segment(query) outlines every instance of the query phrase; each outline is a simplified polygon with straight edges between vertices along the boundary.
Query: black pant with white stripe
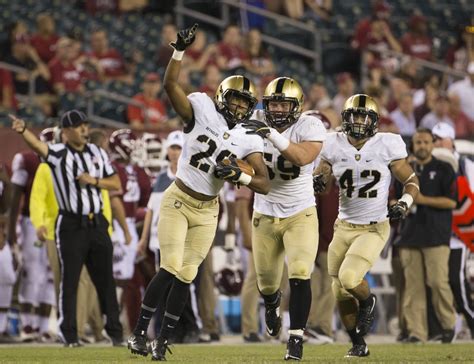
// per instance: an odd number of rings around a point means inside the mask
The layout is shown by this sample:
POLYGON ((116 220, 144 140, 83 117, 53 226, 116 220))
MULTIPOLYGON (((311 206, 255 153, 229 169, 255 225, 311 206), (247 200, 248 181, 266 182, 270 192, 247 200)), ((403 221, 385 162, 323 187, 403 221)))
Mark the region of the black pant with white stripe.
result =
POLYGON ((61 211, 56 222, 56 239, 61 268, 61 278, 59 304, 59 333, 65 343, 73 343, 78 341, 77 332, 76 313, 77 291, 79 279, 82 267, 85 263, 92 281, 96 288, 102 312, 107 316, 105 328, 109 336, 115 341, 121 341, 123 337, 122 327, 119 318, 119 308, 116 295, 116 289, 112 267, 113 250, 112 243, 107 230, 109 224, 102 214, 94 215, 90 218, 86 216, 75 215, 61 211))
POLYGON ((465 273, 466 268, 465 265, 468 252, 467 247, 463 246, 458 248, 451 248, 449 263, 449 281, 453 294, 458 312, 463 314, 472 334, 474 334, 474 307, 472 299, 470 285, 466 278, 465 273))

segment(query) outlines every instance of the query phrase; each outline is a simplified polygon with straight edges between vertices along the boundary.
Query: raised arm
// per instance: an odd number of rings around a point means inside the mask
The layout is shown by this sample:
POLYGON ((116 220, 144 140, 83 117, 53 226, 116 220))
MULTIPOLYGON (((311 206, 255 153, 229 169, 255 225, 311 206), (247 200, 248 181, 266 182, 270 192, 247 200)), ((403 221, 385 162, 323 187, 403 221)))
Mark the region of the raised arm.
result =
POLYGON ((23 138, 30 148, 40 155, 41 157, 46 158, 48 153, 48 145, 37 138, 36 135, 29 131, 26 126, 26 122, 18 117, 14 116, 16 115, 8 114, 12 121, 12 129, 18 133, 22 135, 23 138))
POLYGON ((194 23, 193 27, 179 31, 177 35, 177 39, 175 43, 169 43, 175 49, 166 69, 163 84, 165 90, 175 111, 183 120, 186 125, 193 120, 193 109, 183 89, 178 82, 179 73, 184 52, 187 47, 192 44, 195 38, 195 33, 198 25, 194 23))

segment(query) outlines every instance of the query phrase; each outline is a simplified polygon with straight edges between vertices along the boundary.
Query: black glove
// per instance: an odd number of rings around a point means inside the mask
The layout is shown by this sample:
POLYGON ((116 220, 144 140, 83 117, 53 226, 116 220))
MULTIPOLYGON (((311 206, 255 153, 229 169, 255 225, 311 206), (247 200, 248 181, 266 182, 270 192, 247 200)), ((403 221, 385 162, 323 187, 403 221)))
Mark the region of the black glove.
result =
POLYGON ((326 187, 326 183, 323 178, 323 174, 313 175, 313 188, 315 193, 320 193, 325 191, 326 187))
POLYGON ((258 135, 263 138, 266 138, 270 133, 270 127, 266 124, 263 122, 253 119, 247 121, 242 123, 242 126, 247 129, 246 135, 247 134, 249 134, 258 135))
POLYGON ((198 27, 198 23, 195 23, 191 28, 183 29, 185 30, 180 30, 177 34, 177 38, 176 42, 171 42, 170 45, 171 46, 178 51, 183 51, 194 42, 195 38, 196 31, 198 27))
POLYGON ((215 174, 217 178, 223 179, 233 183, 237 183, 242 173, 242 172, 236 162, 236 158, 228 158, 230 159, 225 159, 217 163, 215 170, 215 174))
POLYGON ((392 220, 399 220, 405 218, 408 212, 408 206, 406 202, 398 200, 394 205, 393 205, 389 208, 387 217, 388 217, 392 220))

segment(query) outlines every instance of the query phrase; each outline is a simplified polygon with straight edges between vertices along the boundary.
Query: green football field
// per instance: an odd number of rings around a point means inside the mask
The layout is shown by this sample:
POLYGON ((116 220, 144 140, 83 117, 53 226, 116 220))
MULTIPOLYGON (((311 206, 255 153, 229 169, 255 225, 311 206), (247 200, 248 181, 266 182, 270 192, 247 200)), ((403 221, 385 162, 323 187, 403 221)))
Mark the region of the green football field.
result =
MULTIPOLYGON (((387 344, 376 344, 370 345, 371 354, 368 358, 360 359, 356 358, 344 359, 344 355, 350 346, 341 344, 320 346, 310 345, 304 346, 304 355, 303 362, 310 363, 344 363, 356 361, 360 362, 383 363, 426 363, 430 362, 443 363, 474 363, 474 344, 455 344, 447 345, 437 344, 415 345, 387 344)), ((17 345, 19 346, 0 346, 0 363, 141 363, 150 362, 152 358, 132 355, 124 348, 97 347, 71 348, 17 345)), ((173 355, 168 354, 168 361, 172 363, 279 363, 283 363, 285 345, 252 344, 240 345, 180 345, 172 346, 173 355)))

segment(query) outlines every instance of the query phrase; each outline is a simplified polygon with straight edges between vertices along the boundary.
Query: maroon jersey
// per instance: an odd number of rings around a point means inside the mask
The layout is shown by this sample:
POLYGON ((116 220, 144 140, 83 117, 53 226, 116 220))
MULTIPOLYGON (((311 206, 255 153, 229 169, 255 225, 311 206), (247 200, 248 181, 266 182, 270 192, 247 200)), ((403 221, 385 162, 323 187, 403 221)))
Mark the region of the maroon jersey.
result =
POLYGON ((32 186, 35 174, 38 167, 41 162, 39 156, 35 153, 31 151, 25 151, 16 154, 13 159, 12 166, 12 172, 13 174, 11 180, 12 183, 22 187, 25 194, 25 197, 23 202, 22 215, 29 216, 29 203, 32 186))
POLYGON ((116 161, 112 161, 113 166, 117 172, 121 182, 122 188, 122 192, 121 196, 125 209, 126 217, 134 218, 138 207, 146 207, 151 191, 151 187, 149 179, 147 175, 143 169, 137 166, 122 164, 116 161))

